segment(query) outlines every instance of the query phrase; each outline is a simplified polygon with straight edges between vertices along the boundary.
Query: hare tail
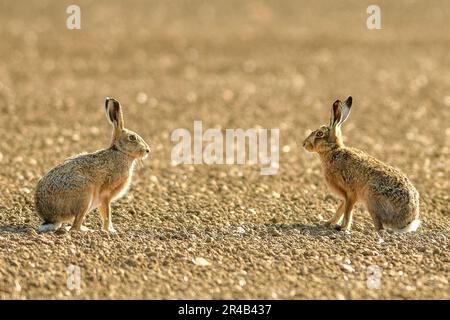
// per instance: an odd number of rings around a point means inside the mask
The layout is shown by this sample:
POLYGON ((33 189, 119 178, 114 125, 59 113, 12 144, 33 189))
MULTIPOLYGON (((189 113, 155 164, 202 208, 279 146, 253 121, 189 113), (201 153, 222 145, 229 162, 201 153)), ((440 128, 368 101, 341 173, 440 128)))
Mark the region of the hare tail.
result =
POLYGON ((62 225, 62 223, 61 222, 51 223, 47 222, 45 222, 39 226, 38 231, 41 233, 43 233, 51 231, 55 231, 59 229, 62 225))
POLYGON ((390 227, 391 230, 402 233, 413 232, 417 230, 421 223, 421 220, 417 219, 415 219, 405 227, 400 229, 398 229, 390 227))

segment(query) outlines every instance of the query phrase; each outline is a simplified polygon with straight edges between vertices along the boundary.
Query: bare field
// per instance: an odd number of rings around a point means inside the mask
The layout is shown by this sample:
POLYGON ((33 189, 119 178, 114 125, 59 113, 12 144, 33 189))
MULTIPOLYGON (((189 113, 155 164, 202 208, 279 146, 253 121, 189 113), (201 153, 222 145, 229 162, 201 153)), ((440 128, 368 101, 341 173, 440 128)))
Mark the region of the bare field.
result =
POLYGON ((450 211, 449 206, 450 182, 450 3, 446 1, 380 1, 383 30, 369 31, 366 27, 368 1, 148 1, 78 1, 82 14, 82 30, 65 29, 67 3, 59 1, 0 1, 0 299, 86 299, 91 298, 142 299, 450 299, 450 211), (130 192, 113 205, 113 222, 118 234, 111 235, 101 232, 98 212, 90 212, 84 224, 94 231, 39 234, 35 231, 40 222, 34 210, 33 194, 37 179, 53 166, 72 155, 105 147, 110 140, 110 128, 103 110, 104 97, 113 95, 123 103, 126 126, 140 134, 151 145, 152 154, 136 172, 130 192), (320 225, 333 214, 338 202, 325 185, 319 159, 300 147, 309 130, 327 123, 332 101, 351 95, 355 98, 351 116, 344 127, 344 143, 359 148, 405 172, 421 194, 422 227, 412 234, 376 233, 369 215, 362 207, 356 207, 351 235, 332 230, 320 225), (261 176, 259 166, 171 165, 171 132, 180 127, 192 131, 194 120, 202 120, 204 128, 280 128, 280 169, 275 176, 261 176), (68 266, 81 267, 81 291, 67 288, 68 266), (370 266, 376 266, 382 271, 378 290, 367 286, 370 266))

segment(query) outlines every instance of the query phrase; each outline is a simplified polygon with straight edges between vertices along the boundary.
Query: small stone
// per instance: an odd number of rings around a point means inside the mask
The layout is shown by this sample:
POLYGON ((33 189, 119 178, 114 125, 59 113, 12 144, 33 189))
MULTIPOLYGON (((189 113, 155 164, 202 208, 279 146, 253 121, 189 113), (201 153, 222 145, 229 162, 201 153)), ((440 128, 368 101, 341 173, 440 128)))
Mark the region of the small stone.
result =
POLYGON ((25 188, 21 188, 20 191, 24 193, 28 193, 27 194, 31 193, 31 189, 24 187, 25 188))
MULTIPOLYGON (((34 228, 30 228, 27 230, 27 234, 34 237, 38 235, 38 234, 34 228)), ((1 237, 0 239, 1 241, 1 237)))
POLYGON ((147 102, 148 98, 147 94, 143 92, 139 92, 136 97, 137 102, 140 104, 145 104, 147 102))
POLYGON ((336 295, 336 299, 339 300, 345 300, 346 299, 344 294, 340 293, 337 293, 336 295))
POLYGON ((246 231, 245 230, 243 227, 239 226, 238 228, 237 226, 236 232, 240 234, 245 234, 246 231))
POLYGON ((272 191, 272 196, 277 199, 279 199, 281 195, 278 193, 274 191, 273 193, 272 191))
POLYGON ((135 259, 130 258, 126 260, 125 263, 126 264, 132 267, 136 267, 138 265, 135 259))
POLYGON ((19 282, 16 280, 15 283, 14 288, 16 292, 20 292, 22 289, 22 288, 19 282))
POLYGON ((153 175, 149 177, 150 181, 153 183, 157 183, 158 182, 158 178, 155 176, 153 175))
POLYGON ((100 132, 99 128, 94 126, 90 128, 90 133, 95 136, 99 134, 100 132))
POLYGON ((199 257, 192 260, 192 261, 195 265, 203 267, 210 266, 211 264, 210 262, 205 259, 201 257, 199 257))
POLYGON ((351 273, 353 273, 355 270, 351 265, 347 264, 343 263, 345 264, 342 264, 342 267, 343 271, 351 273))
POLYGON ((282 152, 285 153, 289 153, 291 151, 291 147, 288 145, 286 145, 282 147, 282 152))
POLYGON ((280 236, 282 235, 280 231, 279 230, 274 228, 275 229, 271 229, 271 235, 276 236, 280 236))

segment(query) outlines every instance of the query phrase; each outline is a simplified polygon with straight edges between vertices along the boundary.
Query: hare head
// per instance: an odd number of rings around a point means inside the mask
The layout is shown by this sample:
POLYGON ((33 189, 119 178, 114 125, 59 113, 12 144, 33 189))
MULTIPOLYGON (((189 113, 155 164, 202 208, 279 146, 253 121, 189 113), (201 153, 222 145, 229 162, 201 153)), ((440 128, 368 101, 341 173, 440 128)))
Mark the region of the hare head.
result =
POLYGON ((107 97, 105 103, 106 114, 109 121, 113 127, 111 148, 116 149, 128 155, 133 158, 140 158, 145 159, 148 155, 150 151, 150 148, 146 142, 136 133, 130 130, 124 128, 124 123, 121 104, 114 98, 107 97))
POLYGON ((343 146, 341 130, 341 125, 349 116, 352 103, 352 98, 350 95, 343 103, 339 100, 337 100, 332 104, 330 123, 328 126, 322 126, 318 129, 312 132, 303 142, 303 147, 310 152, 317 152, 319 153, 328 151, 343 146))

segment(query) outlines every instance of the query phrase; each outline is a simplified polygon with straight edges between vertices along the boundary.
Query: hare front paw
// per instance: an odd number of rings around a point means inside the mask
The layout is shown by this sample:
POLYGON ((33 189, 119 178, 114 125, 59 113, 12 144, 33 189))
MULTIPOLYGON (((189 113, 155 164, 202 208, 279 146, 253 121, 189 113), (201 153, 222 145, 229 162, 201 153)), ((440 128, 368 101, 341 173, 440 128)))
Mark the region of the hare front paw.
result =
POLYGON ((107 232, 112 234, 116 234, 118 232, 113 228, 115 227, 109 226, 107 229, 105 228, 102 229, 102 231, 107 232))
POLYGON ((115 234, 118 232, 112 227, 111 226, 108 230, 109 233, 115 234))
POLYGON ((333 219, 332 219, 325 221, 323 224, 323 226, 333 228, 337 229, 336 228, 340 227, 340 225, 336 223, 333 219))
POLYGON ((80 232, 86 232, 93 231, 87 227, 83 226, 77 227, 72 226, 70 229, 71 232, 75 231, 80 232))
POLYGON ((347 225, 336 225, 335 224, 334 229, 338 231, 343 231, 347 234, 349 234, 351 229, 351 226, 349 225, 345 226, 347 225))

